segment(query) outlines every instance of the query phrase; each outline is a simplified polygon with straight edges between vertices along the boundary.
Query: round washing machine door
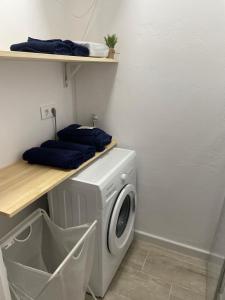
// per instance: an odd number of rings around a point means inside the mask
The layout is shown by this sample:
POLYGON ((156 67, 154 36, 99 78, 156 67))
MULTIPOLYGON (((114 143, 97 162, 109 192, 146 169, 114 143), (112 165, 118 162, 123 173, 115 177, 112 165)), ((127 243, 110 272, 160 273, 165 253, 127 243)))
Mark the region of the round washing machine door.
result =
POLYGON ((136 209, 136 188, 131 184, 127 184, 121 191, 117 199, 113 208, 109 225, 108 236, 108 248, 111 254, 115 255, 119 253, 126 245, 132 233, 133 234, 136 209))

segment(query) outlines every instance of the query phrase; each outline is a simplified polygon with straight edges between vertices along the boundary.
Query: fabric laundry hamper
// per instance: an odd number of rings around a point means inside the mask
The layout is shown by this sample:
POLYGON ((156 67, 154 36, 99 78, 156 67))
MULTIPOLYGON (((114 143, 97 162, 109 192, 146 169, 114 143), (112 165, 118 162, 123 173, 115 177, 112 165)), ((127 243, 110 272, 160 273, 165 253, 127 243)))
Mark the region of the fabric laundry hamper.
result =
POLYGON ((87 224, 76 227, 72 227, 67 229, 63 229, 52 222, 44 210, 39 209, 30 216, 15 228, 1 240, 2 253, 7 272, 8 281, 12 300, 84 300, 91 272, 94 254, 95 233, 97 220, 90 225, 87 224))

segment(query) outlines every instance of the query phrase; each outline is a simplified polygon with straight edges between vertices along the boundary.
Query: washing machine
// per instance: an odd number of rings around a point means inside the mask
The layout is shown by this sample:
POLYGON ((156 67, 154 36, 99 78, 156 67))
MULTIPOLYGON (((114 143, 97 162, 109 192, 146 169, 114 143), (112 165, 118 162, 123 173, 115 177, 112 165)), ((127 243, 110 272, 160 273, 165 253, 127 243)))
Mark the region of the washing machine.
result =
POLYGON ((120 148, 114 148, 78 174, 61 184, 54 189, 48 194, 50 215, 55 223, 65 228, 91 222, 96 219, 98 222, 97 227, 94 265, 90 283, 90 285, 96 296, 103 297, 107 290, 133 239, 134 233, 134 226, 137 202, 136 189, 136 166, 135 159, 136 155, 134 151, 120 148))

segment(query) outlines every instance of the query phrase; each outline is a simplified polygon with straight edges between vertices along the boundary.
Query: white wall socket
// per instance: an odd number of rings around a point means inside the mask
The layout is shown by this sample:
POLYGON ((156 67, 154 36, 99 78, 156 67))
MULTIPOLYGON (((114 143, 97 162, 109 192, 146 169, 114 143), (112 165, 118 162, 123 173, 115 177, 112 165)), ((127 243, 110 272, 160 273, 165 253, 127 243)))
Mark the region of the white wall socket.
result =
POLYGON ((52 118, 54 117, 52 113, 52 108, 55 108, 55 104, 47 104, 40 106, 41 119, 43 120, 52 118))

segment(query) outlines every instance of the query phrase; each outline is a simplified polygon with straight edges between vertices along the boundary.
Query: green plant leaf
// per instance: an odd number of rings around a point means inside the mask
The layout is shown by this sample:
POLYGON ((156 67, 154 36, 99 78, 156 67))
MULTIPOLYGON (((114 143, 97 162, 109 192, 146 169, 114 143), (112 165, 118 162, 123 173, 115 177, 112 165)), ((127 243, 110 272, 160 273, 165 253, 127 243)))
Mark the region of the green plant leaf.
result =
POLYGON ((118 41, 118 39, 116 35, 116 34, 109 35, 108 33, 108 35, 104 37, 105 42, 108 47, 110 48, 114 48, 118 41))

